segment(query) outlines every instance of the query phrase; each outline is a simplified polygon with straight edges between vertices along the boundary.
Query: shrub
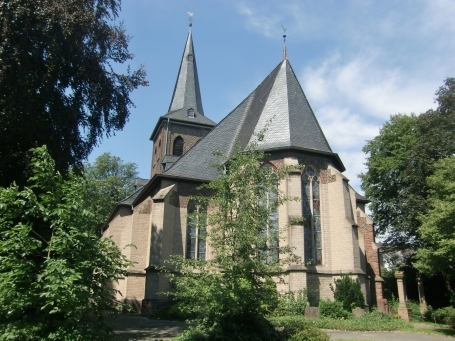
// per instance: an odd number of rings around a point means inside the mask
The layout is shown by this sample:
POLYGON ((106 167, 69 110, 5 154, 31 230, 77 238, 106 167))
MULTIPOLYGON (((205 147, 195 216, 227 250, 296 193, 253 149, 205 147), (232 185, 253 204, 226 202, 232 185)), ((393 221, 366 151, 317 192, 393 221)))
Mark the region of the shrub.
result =
POLYGON ((310 328, 304 329, 293 335, 287 340, 291 341, 329 341, 330 337, 324 332, 316 328, 312 327, 310 328))
POLYGON ((287 339, 284 334, 276 330, 270 322, 261 316, 255 316, 257 317, 247 319, 243 321, 227 321, 221 324, 216 323, 209 327, 204 324, 200 324, 187 330, 175 340, 178 341, 260 341, 264 340, 275 341, 284 341, 287 339))
POLYGON ((438 309, 437 310, 433 312, 433 320, 434 320, 439 323, 444 323, 453 328, 455 328, 455 308, 451 307, 446 307, 438 309))
POLYGON ((329 299, 325 300, 321 300, 319 303, 320 316, 325 317, 333 318, 334 319, 347 319, 353 316, 352 313, 344 309, 342 302, 336 301, 332 301, 329 299))
POLYGON ((352 279, 349 275, 345 274, 341 274, 341 278, 334 280, 335 288, 331 285, 331 289, 334 293, 334 297, 335 301, 342 302, 343 307, 346 311, 350 311, 356 307, 364 307, 365 305, 364 297, 361 291, 361 287, 360 282, 356 279, 352 279))
POLYGON ((273 311, 273 315, 277 316, 294 315, 304 315, 306 306, 308 305, 307 291, 304 289, 296 292, 290 291, 281 295, 280 295, 277 308, 273 311))
POLYGON ((280 331, 283 340, 294 341, 300 341, 304 340, 309 341, 326 341, 330 340, 329 336, 325 333, 317 329, 313 324, 314 322, 302 316, 285 316, 281 317, 270 318, 270 322, 276 329, 280 331))
POLYGON ((346 319, 336 319, 324 317, 313 321, 313 325, 318 328, 327 329, 359 331, 387 331, 398 330, 406 327, 407 323, 400 319, 395 319, 391 316, 381 313, 375 310, 370 313, 366 314, 362 317, 346 319))

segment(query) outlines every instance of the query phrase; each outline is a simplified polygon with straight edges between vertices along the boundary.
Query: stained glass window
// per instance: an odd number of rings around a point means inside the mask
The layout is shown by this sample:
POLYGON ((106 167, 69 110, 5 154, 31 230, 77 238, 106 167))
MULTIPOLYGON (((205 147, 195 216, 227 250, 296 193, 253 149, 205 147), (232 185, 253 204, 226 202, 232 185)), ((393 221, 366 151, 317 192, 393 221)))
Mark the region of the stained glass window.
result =
POLYGON ((198 205, 191 201, 188 207, 187 230, 186 258, 191 259, 206 260, 206 242, 205 238, 206 232, 205 230, 206 226, 206 208, 202 205, 198 205))
MULTIPOLYGON (((279 250, 279 226, 278 203, 278 183, 276 183, 275 188, 270 190, 263 193, 263 197, 259 199, 259 204, 265 206, 267 210, 269 215, 267 223, 263 231, 262 235, 266 241, 265 249, 268 251, 264 252, 261 252, 260 256, 263 262, 274 262, 278 261, 279 255, 278 248, 279 250)), ((271 173, 273 173, 273 167, 265 165, 264 167, 269 168, 271 173)))
POLYGON ((320 180, 317 170, 311 166, 307 166, 302 176, 302 193, 303 215, 305 220, 304 227, 304 254, 305 264, 310 265, 318 265, 322 264, 322 239, 321 218, 320 195, 320 180))

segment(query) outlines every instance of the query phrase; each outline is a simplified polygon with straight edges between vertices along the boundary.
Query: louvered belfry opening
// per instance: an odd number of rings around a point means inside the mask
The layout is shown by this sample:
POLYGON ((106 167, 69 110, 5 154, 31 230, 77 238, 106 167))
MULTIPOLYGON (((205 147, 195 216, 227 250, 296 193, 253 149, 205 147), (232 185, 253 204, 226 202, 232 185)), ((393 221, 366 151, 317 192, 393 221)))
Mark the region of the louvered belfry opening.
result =
POLYGON ((174 141, 173 150, 173 155, 176 156, 181 156, 183 153, 184 142, 182 137, 178 136, 174 141))

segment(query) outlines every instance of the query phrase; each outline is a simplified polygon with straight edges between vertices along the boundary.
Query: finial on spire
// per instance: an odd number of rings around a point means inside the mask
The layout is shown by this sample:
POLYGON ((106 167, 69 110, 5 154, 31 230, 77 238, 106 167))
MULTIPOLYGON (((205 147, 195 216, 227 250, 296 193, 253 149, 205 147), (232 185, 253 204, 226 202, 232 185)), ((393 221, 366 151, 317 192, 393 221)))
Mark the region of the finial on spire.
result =
POLYGON ((192 25, 193 17, 193 12, 187 12, 189 17, 188 20, 189 18, 189 26, 191 29, 192 25))
POLYGON ((283 60, 287 60, 287 56, 286 41, 286 28, 281 25, 281 26, 283 30, 283 39, 284 43, 283 54, 283 60))

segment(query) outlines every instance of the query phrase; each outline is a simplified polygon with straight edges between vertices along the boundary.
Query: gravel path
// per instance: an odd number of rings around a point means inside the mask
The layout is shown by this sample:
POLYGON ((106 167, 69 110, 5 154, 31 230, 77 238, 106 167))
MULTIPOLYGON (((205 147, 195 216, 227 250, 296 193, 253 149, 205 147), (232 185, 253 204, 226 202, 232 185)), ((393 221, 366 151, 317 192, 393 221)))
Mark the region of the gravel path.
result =
MULTIPOLYGON (((188 327, 187 323, 176 321, 152 320, 142 316, 122 314, 116 319, 107 320, 115 331, 116 335, 123 341, 169 341, 183 332, 188 327)), ((332 340, 351 340, 374 341, 455 341, 455 338, 445 336, 422 334, 424 333, 390 332, 353 332, 333 330, 325 330, 330 335, 332 340)))

